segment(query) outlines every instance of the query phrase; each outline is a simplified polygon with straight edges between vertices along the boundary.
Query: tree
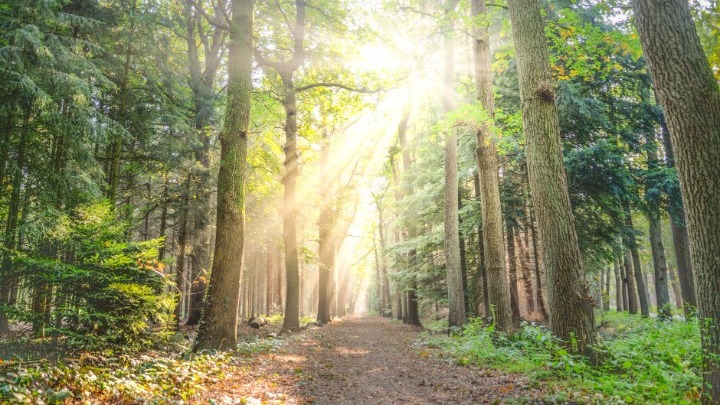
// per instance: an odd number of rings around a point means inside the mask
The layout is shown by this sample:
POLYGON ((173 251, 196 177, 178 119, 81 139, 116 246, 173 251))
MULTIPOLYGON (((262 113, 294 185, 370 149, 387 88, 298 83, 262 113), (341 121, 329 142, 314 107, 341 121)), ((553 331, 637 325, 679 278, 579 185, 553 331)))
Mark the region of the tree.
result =
POLYGON ((698 317, 700 322, 704 365, 703 379, 705 386, 702 402, 708 404, 720 402, 720 302, 720 239, 720 197, 718 181, 720 177, 720 89, 701 46, 689 9, 688 1, 672 0, 660 2, 648 0, 633 0, 632 5, 638 31, 658 100, 664 111, 677 167, 687 218, 687 228, 690 241, 690 254, 698 303, 698 317))
POLYGON ((250 121, 250 107, 252 92, 252 54, 253 0, 234 0, 231 7, 230 38, 228 58, 228 97, 223 131, 220 136, 221 147, 220 168, 218 176, 218 216, 213 265, 205 306, 202 315, 194 350, 207 349, 235 350, 237 342, 237 311, 239 303, 240 271, 243 259, 245 207, 245 191, 248 129, 250 121))
MULTIPOLYGON (((466 321, 465 305, 460 258, 460 248, 458 214, 458 195, 457 128, 448 128, 445 135, 444 164, 445 179, 444 186, 444 248, 449 306, 449 327, 461 327, 466 321)), ((457 0, 449 0, 445 2, 444 9, 443 29, 444 33, 444 77, 442 91, 442 98, 443 110, 447 113, 455 108, 455 87, 454 62, 455 55, 453 14, 457 5, 457 0)))
POLYGON ((567 344, 574 343, 572 348, 582 353, 590 353, 590 346, 595 342, 594 318, 589 287, 583 275, 580 254, 569 197, 565 170, 562 157, 557 107, 555 103, 556 91, 551 75, 547 44, 538 0, 509 0, 509 8, 516 52, 522 110, 523 129, 525 134, 528 172, 530 186, 547 280, 550 315, 550 325, 552 332, 567 344))
POLYGON ((512 321, 509 284, 506 275, 505 251, 502 232, 503 228, 499 186, 497 149, 492 131, 494 114, 494 100, 487 15, 485 0, 473 0, 471 4, 473 17, 475 21, 474 30, 475 38, 473 45, 477 97, 489 120, 477 131, 477 153, 480 197, 483 228, 482 237, 485 276, 487 280, 487 299, 492 309, 492 313, 488 307, 488 315, 492 315, 498 331, 509 332, 512 328, 512 321))

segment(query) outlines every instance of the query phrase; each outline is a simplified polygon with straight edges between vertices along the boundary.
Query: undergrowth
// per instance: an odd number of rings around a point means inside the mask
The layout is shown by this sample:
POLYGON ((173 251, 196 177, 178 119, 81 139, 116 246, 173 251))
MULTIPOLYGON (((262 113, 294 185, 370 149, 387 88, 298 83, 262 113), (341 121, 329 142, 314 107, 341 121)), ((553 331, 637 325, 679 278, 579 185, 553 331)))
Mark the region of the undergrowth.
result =
POLYGON ((146 403, 150 404, 179 403, 190 400, 205 389, 206 385, 217 382, 235 373, 242 372, 243 359, 259 353, 276 352, 285 342, 280 339, 261 339, 249 334, 238 343, 237 353, 209 352, 191 354, 186 350, 182 352, 152 351, 125 354, 111 358, 106 358, 99 354, 84 354, 74 359, 65 359, 56 362, 43 360, 29 362, 16 360, 8 361, 0 360, 0 403, 62 404, 67 403, 146 403))
POLYGON ((701 362, 699 331, 696 321, 671 320, 663 322, 634 315, 612 312, 604 315, 598 347, 605 354, 601 365, 592 365, 586 358, 569 353, 546 328, 530 324, 523 324, 521 330, 513 335, 494 334, 493 327, 484 325, 481 320, 472 320, 461 333, 450 336, 425 335, 423 339, 428 345, 440 348, 442 355, 461 365, 475 365, 525 374, 533 385, 542 389, 549 401, 573 401, 582 403, 651 404, 698 404, 701 382, 700 374, 701 362))

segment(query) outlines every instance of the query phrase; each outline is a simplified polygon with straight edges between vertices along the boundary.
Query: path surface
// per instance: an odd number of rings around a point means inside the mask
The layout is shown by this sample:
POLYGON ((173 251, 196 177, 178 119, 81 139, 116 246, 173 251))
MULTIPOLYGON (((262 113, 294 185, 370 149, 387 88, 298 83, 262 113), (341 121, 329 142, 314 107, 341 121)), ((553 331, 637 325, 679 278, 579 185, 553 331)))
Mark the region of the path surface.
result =
POLYGON ((310 329, 291 339, 281 352, 259 356, 234 376, 221 382, 206 392, 207 398, 213 398, 217 403, 286 404, 470 404, 495 403, 504 399, 523 397, 530 394, 522 379, 495 371, 458 366, 437 358, 430 349, 414 345, 420 332, 420 328, 397 324, 380 317, 348 318, 319 328, 310 329))

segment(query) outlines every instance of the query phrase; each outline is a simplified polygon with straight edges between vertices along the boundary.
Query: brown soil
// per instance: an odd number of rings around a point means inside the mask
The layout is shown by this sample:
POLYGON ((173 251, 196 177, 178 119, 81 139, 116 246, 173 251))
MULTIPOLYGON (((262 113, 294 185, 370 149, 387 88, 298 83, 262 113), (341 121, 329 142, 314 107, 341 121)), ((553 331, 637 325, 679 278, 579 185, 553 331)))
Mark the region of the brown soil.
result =
POLYGON ((206 391, 204 400, 212 398, 218 403, 281 404, 470 404, 498 403, 511 398, 534 396, 523 378, 496 371, 455 365, 441 359, 425 346, 416 344, 421 328, 397 324, 380 317, 362 317, 336 321, 326 326, 310 329, 290 339, 281 352, 257 356, 240 368, 236 374, 206 391))

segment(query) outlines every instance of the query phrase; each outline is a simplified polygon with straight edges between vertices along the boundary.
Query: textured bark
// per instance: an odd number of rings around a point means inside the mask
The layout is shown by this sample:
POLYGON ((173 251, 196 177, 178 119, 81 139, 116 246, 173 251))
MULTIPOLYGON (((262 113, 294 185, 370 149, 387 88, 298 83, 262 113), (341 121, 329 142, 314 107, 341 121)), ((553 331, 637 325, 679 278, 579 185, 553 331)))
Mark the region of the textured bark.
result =
POLYGON ((625 276, 627 288, 628 296, 628 312, 631 314, 637 314, 638 310, 638 295, 637 290, 635 285, 635 281, 634 272, 629 250, 626 249, 624 253, 623 259, 623 263, 625 271, 625 276))
POLYGON ((484 268, 487 279, 489 305, 493 308, 496 331, 509 332, 513 326, 512 320, 517 303, 517 288, 514 289, 515 298, 513 307, 512 294, 507 279, 503 235, 502 212, 499 188, 497 148, 490 129, 494 115, 494 99, 492 85, 492 75, 486 5, 485 0, 473 0, 471 4, 473 17, 482 21, 474 26, 475 37, 473 46, 477 97, 490 120, 477 131, 477 145, 478 171, 480 179, 480 193, 483 235, 484 268))
POLYGON ((605 280, 603 298, 603 310, 605 311, 609 311, 610 307, 610 269, 605 269, 604 271, 603 269, 605 276, 605 280))
POLYGON ((628 288, 627 269, 624 265, 623 258, 617 258, 618 265, 621 277, 622 287, 622 293, 623 307, 625 311, 629 311, 629 299, 628 288))
POLYGON ((538 226, 543 261, 546 272, 550 313, 550 328, 554 334, 568 344, 573 341, 571 349, 590 354, 589 346, 595 342, 594 318, 588 284, 584 276, 568 191, 566 175, 562 157, 558 116, 555 100, 555 87, 551 75, 546 38, 538 0, 509 0, 509 6, 517 61, 526 149, 529 183, 538 226))
POLYGON ((660 104, 664 110, 675 156, 686 211, 691 260, 698 304, 704 364, 704 391, 701 402, 707 404, 720 402, 720 328, 717 321, 720 316, 720 257, 720 159, 720 89, 702 49, 690 14, 688 2, 683 0, 652 1, 648 0, 636 0, 632 3, 642 45, 660 104))
POLYGON ((220 168, 218 178, 218 198, 216 239, 212 269, 207 296, 199 327, 194 349, 212 349, 235 350, 237 342, 238 310, 240 294, 240 278, 243 259, 245 207, 245 193, 247 146, 252 88, 252 52, 253 0, 234 0, 231 6, 232 10, 228 62, 228 96, 223 131, 220 136, 221 149, 220 168))
MULTIPOLYGON (((670 199, 669 207, 670 223, 680 286, 682 294, 683 307, 685 315, 690 315, 694 313, 697 303, 693 278, 693 272, 690 257, 690 249, 686 224, 686 215, 680 191, 678 190, 667 197, 670 199)), ((667 125, 664 120, 661 120, 662 136, 665 153, 667 167, 675 168, 675 163, 674 154, 667 125)))
POLYGON ((625 205, 624 207, 626 226, 628 230, 627 243, 632 258, 633 272, 637 287, 641 314, 646 317, 649 316, 649 307, 647 289, 642 273, 642 269, 639 255, 637 242, 634 231, 635 231, 629 206, 625 205))

